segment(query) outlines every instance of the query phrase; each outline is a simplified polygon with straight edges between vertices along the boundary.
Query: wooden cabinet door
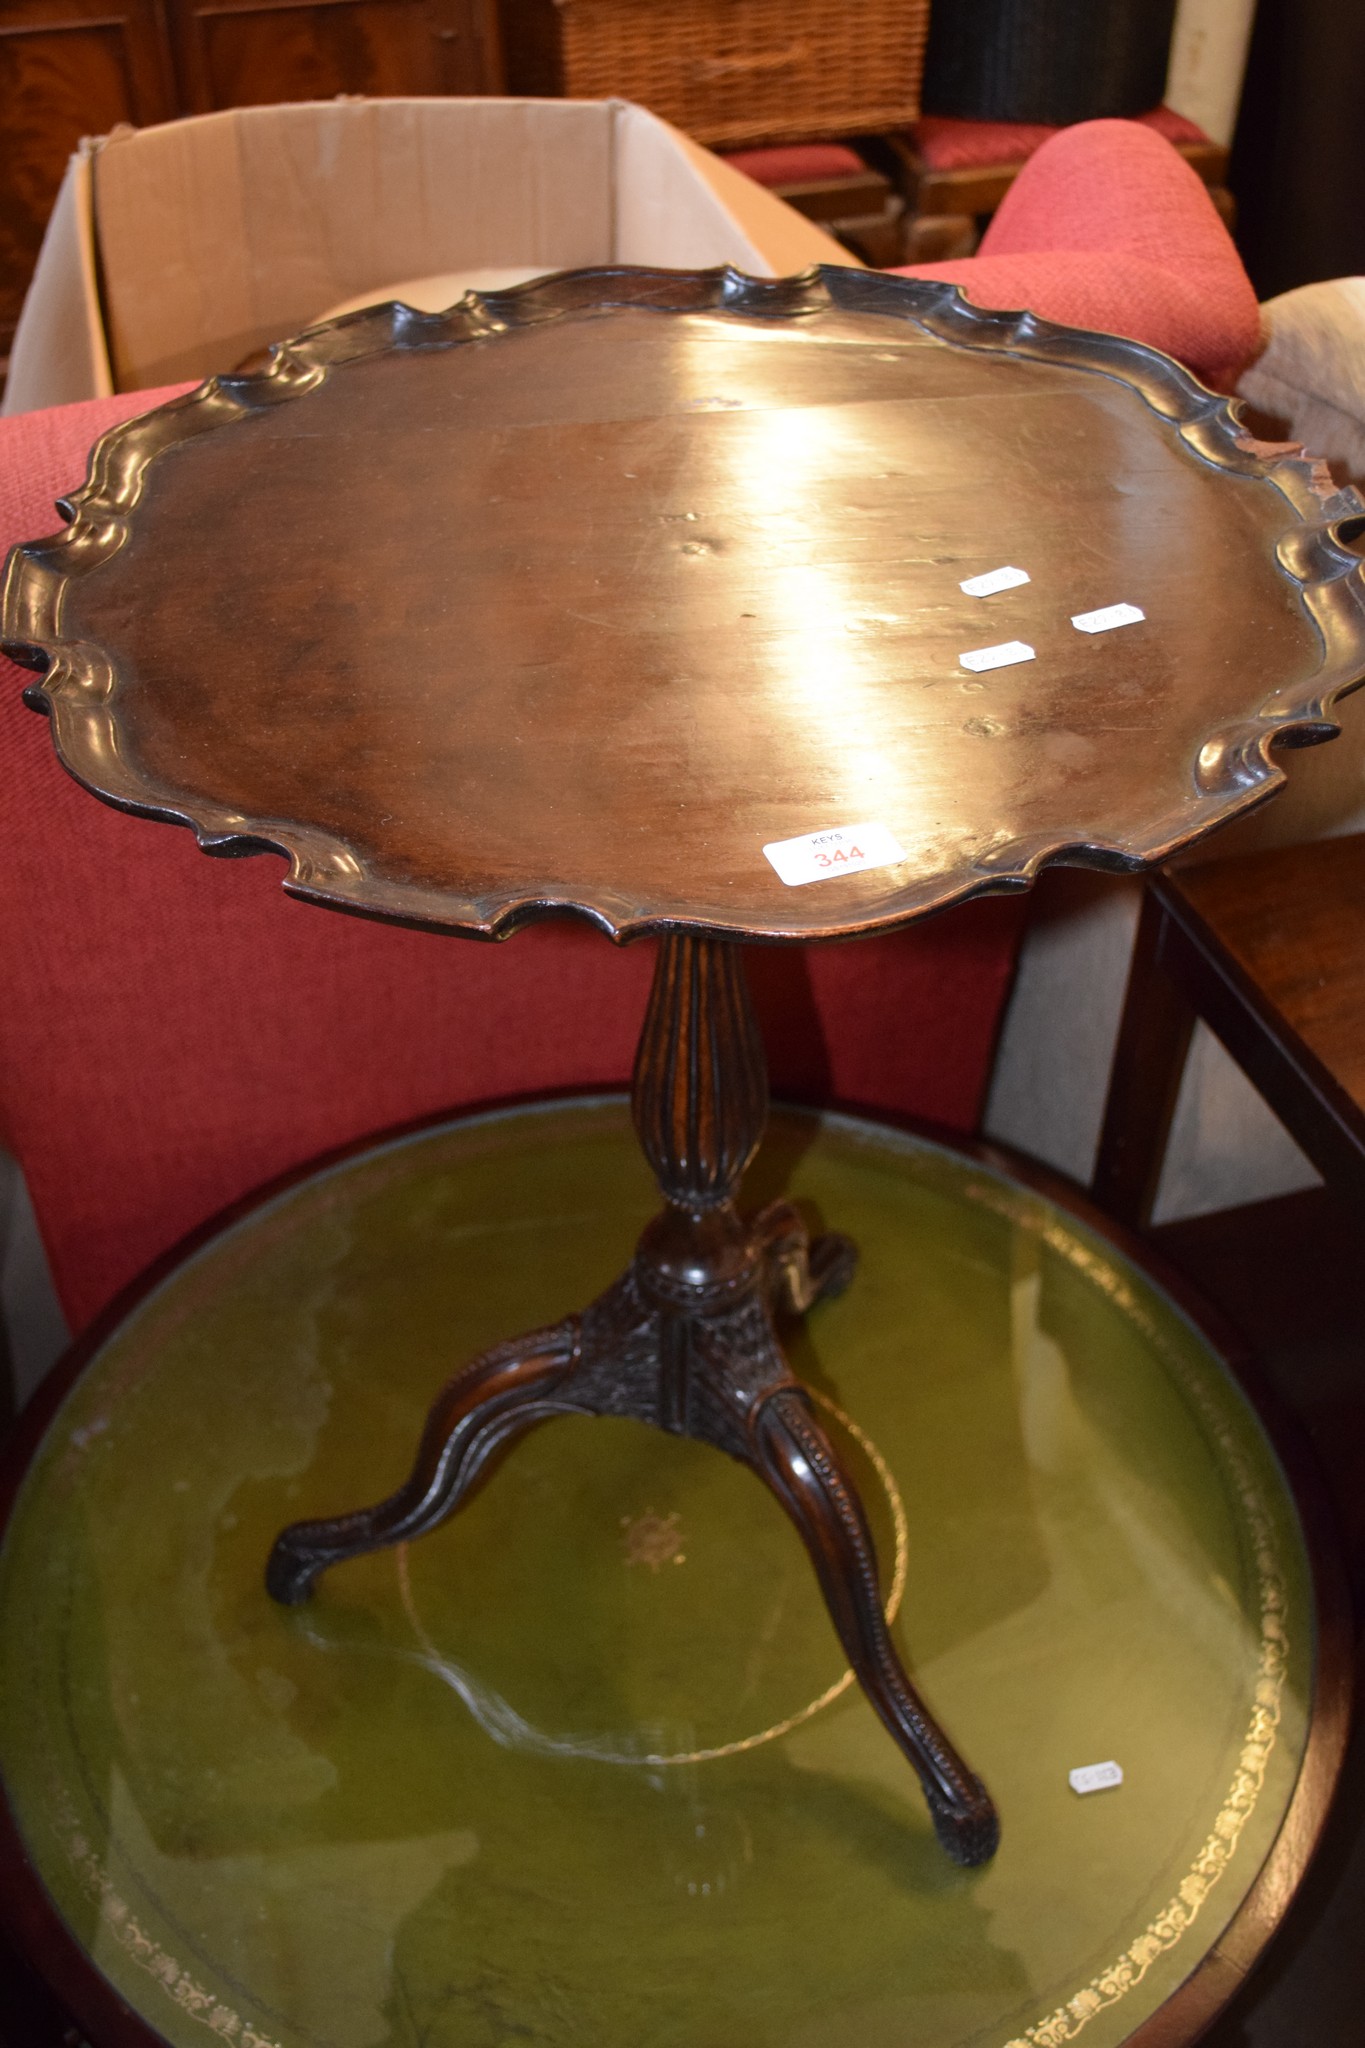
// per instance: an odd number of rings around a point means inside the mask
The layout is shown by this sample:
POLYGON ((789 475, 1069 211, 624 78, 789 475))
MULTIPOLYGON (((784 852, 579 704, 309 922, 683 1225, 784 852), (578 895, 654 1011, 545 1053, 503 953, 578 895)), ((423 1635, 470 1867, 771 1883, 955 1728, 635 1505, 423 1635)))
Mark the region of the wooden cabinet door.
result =
POLYGON ((184 112, 198 113, 234 106, 355 94, 380 96, 478 93, 499 90, 501 76, 494 0, 168 0, 168 14, 184 112))
POLYGON ((0 0, 0 325, 0 356, 6 353, 67 159, 83 135, 103 134, 122 121, 142 125, 169 118, 176 112, 169 62, 161 36, 155 0, 0 0))

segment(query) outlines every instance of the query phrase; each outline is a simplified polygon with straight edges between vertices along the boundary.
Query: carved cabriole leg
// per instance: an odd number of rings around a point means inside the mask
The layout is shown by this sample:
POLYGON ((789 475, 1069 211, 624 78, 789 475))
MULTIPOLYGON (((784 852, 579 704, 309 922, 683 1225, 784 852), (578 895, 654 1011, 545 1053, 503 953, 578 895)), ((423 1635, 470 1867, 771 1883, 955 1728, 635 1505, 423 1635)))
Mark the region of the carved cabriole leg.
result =
POLYGON ((376 1506, 332 1518, 289 1525, 276 1540, 267 1563, 266 1582, 269 1595, 284 1604, 297 1604, 309 1596, 321 1572, 334 1563, 425 1534, 451 1515, 495 1451, 550 1414, 573 1412, 573 1404, 557 1396, 578 1353, 578 1318, 570 1318, 561 1324, 509 1342, 482 1355, 447 1383, 429 1413, 411 1474, 400 1488, 376 1506))
POLYGON ((812 1240, 795 1208, 774 1203, 746 1227, 734 1205, 741 1179, 759 1144, 767 1114, 766 1068, 737 947, 718 941, 675 934, 663 939, 635 1066, 631 1099, 638 1134, 666 1201, 645 1229, 629 1270, 578 1317, 487 1352, 447 1385, 431 1411, 409 1480, 378 1506, 326 1520, 294 1524, 278 1537, 267 1568, 268 1591, 286 1604, 306 1599, 323 1569, 352 1556, 426 1533, 454 1512, 495 1451, 541 1420, 565 1413, 629 1416, 708 1443, 751 1465, 775 1491, 808 1548, 839 1636, 870 1701, 920 1777, 940 1839, 957 1862, 984 1862, 996 1848, 999 1826, 989 1798, 918 1699, 897 1657, 881 1609, 874 1549, 860 1500, 791 1371, 775 1333, 774 1313, 800 1314, 849 1283, 857 1258, 853 1244, 834 1233, 812 1240))
POLYGON ((852 1277, 857 1252, 849 1240, 832 1234, 812 1242, 796 1210, 774 1203, 746 1229, 733 1206, 740 1179, 757 1147, 766 1113, 766 1074, 737 948, 687 937, 665 940, 637 1059, 633 1097, 637 1130, 669 1204, 641 1238, 636 1267, 643 1293, 658 1302, 664 1327, 661 1423, 723 1447, 752 1465, 775 1491, 808 1547, 838 1634, 869 1700, 919 1776, 940 1841, 955 1861, 970 1866, 989 1860, 999 1841, 999 1821, 990 1798, 928 1713, 904 1672, 887 1628, 879 1594, 874 1546, 859 1497, 788 1366, 772 1327, 773 1308, 804 1313, 820 1295, 838 1293, 852 1277))
POLYGON ((883 1723, 916 1768, 941 1843, 956 1862, 970 1867, 989 1860, 999 1843, 999 1818, 981 1781, 969 1770, 923 1704, 902 1668, 884 1619, 874 1550, 864 1511, 802 1389, 782 1388, 761 1404, 754 1418, 755 1463, 787 1510, 807 1546, 835 1626, 861 1686, 883 1723))

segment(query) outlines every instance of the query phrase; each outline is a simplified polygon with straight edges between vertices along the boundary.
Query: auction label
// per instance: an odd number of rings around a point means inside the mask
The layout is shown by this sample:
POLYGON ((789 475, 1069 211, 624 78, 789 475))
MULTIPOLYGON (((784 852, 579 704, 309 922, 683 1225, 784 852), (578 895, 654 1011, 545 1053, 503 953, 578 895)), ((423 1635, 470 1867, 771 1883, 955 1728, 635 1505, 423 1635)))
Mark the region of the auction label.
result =
POLYGON ((1123 1782, 1123 1771, 1116 1761, 1107 1761, 1073 1769, 1067 1774, 1070 1785, 1075 1793, 1083 1795, 1120 1786, 1123 1782))
POLYGON ((900 863, 908 857, 887 827, 876 822, 830 829, 765 845, 762 851, 785 885, 798 886, 861 870, 900 863))
POLYGON ((1032 645, 1017 640, 963 653, 959 656, 960 666, 974 672, 987 671, 1036 659, 1032 645))
POLYGON ((982 598, 1029 583, 1031 579, 1027 572, 1013 566, 1005 566, 970 578, 961 582, 959 588, 967 595, 978 598, 982 598))
POLYGON ((1075 629, 1090 634, 1108 631, 1126 625, 1145 621, 1145 614, 1141 609, 1129 603, 1120 603, 1077 615, 1072 615, 1071 622, 1075 629))

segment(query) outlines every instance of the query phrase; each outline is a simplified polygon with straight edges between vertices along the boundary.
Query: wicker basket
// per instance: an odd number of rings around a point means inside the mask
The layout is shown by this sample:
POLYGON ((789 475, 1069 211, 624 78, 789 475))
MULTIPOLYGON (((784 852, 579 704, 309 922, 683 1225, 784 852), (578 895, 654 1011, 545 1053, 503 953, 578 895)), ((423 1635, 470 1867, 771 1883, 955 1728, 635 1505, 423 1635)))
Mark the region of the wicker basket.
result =
POLYGON ((903 126, 916 119, 930 0, 501 0, 509 86, 513 91, 591 99, 617 96, 637 102, 709 146, 730 146, 829 137, 903 126))

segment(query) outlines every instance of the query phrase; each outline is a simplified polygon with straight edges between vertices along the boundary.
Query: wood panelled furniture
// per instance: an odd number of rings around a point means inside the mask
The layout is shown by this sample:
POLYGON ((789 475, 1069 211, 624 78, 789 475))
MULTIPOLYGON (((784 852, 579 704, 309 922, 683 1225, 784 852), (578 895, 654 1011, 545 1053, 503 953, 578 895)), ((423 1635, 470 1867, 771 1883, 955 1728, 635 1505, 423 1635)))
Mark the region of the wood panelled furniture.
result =
POLYGON ((282 8, 266 0, 172 0, 167 15, 178 94, 177 113, 201 113, 232 106, 360 93, 371 95, 460 94, 492 90, 499 78, 496 14, 489 0, 312 0, 282 8))
POLYGON ((1142 1227, 1150 1218, 1190 1037, 1196 1017, 1211 1028, 1322 1174, 1352 1201, 1365 1201, 1365 834, 1254 853, 1154 875, 1148 882, 1098 1156, 1093 1192, 1104 1208, 1127 1223, 1142 1227))
POLYGON ((167 118, 176 110, 169 55, 153 0, 131 0, 106 6, 102 0, 8 0, 0 12, 0 288, 0 353, 6 357, 48 217, 69 155, 83 134, 103 132, 123 121, 143 125, 167 118))
POLYGON ((500 90, 502 75, 495 0, 299 0, 286 7, 258 0, 0 0, 0 358, 6 354, 67 158, 83 136, 236 106, 354 94, 467 94, 500 90))

